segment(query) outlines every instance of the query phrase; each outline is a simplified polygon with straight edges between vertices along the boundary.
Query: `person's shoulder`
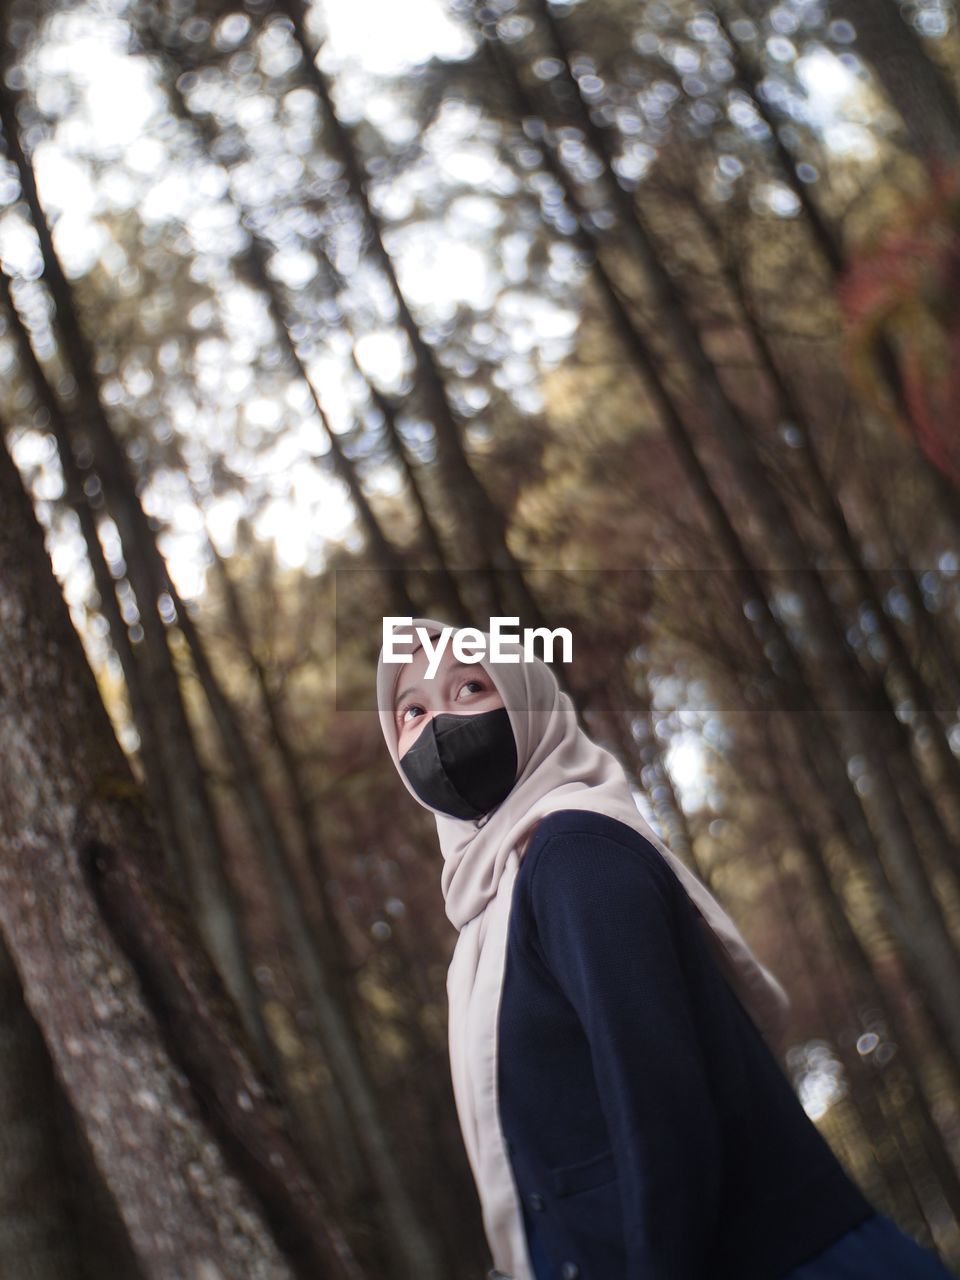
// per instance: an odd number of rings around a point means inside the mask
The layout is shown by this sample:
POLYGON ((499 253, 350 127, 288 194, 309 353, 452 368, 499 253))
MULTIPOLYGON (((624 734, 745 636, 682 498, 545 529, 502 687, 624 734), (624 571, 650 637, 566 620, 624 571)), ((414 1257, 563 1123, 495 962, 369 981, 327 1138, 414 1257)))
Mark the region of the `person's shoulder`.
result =
POLYGON ((596 882, 598 878, 647 875, 656 878, 669 877, 669 868, 658 849, 637 829, 607 814, 586 809, 566 809, 550 812, 535 828, 524 858, 524 877, 528 882, 561 881, 573 888, 581 881, 596 882))
POLYGON ((529 858, 541 853, 548 844, 555 848, 558 843, 574 840, 578 836, 587 837, 604 842, 610 841, 636 850, 643 855, 662 861, 662 857, 654 845, 637 829, 607 814, 594 810, 571 808, 552 811, 537 823, 525 854, 529 858))

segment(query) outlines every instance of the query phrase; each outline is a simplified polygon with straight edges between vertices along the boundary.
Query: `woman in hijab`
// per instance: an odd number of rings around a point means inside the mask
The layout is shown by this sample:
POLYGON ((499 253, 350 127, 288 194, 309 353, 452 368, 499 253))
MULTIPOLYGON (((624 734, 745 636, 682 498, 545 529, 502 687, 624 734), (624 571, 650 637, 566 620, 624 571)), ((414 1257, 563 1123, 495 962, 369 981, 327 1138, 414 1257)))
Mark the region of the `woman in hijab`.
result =
POLYGON ((434 619, 417 618, 395 630, 393 649, 411 660, 379 659, 378 708, 385 741, 406 788, 435 817, 442 856, 441 888, 447 916, 459 933, 447 977, 450 1064, 456 1107, 493 1260, 493 1280, 950 1280, 940 1262, 865 1200, 805 1112, 775 1056, 790 1000, 778 982, 755 958, 728 914, 640 816, 622 766, 579 727, 572 702, 546 664, 503 642, 502 660, 462 663, 448 644, 434 673, 428 676, 438 637, 455 629, 434 619))

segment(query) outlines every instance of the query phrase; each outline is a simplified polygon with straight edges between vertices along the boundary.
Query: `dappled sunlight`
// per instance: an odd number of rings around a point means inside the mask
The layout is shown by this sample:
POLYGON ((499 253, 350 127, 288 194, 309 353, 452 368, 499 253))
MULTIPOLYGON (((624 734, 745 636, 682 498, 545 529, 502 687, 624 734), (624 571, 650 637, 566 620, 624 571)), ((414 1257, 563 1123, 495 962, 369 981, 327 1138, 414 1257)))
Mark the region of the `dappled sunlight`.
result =
POLYGON ((812 1120, 817 1121, 823 1119, 833 1105, 846 1096, 847 1088, 842 1065, 829 1045, 822 1040, 815 1040, 793 1047, 787 1052, 786 1061, 792 1073, 800 1098, 805 1110, 812 1120))
POLYGON ((359 63, 367 75, 395 75, 432 57, 455 58, 466 56, 473 46, 461 25, 450 19, 442 0, 406 0, 403 5, 385 4, 380 0, 324 0, 314 6, 316 27, 326 31, 333 57, 359 63))

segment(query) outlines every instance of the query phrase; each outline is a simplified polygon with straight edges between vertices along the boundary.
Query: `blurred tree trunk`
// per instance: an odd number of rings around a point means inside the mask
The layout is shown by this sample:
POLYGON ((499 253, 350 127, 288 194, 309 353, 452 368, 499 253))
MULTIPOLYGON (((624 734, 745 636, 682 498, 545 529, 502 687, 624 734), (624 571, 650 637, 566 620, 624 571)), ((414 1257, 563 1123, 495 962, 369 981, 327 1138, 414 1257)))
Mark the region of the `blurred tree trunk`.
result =
POLYGON ((425 580, 427 588, 421 596, 430 602, 417 611, 420 616, 437 616, 434 610, 435 603, 452 619, 468 618, 468 611, 458 583, 451 569, 447 552, 442 543, 436 521, 430 510, 419 471, 399 425, 399 406, 392 398, 380 390, 375 381, 362 366, 357 356, 355 336, 350 320, 339 307, 338 296, 347 286, 321 241, 315 247, 331 286, 331 299, 337 310, 335 325, 351 334, 351 363, 366 385, 372 405, 381 416, 389 451, 401 469, 416 509, 424 545, 435 566, 433 570, 421 571, 417 576, 419 580, 425 580))
MULTIPOLYGON (((918 632, 918 639, 924 659, 934 667, 936 674, 931 679, 936 685, 942 703, 955 708, 960 706, 960 666, 956 652, 952 649, 948 628, 948 620, 943 613, 935 613, 928 608, 920 584, 921 571, 909 564, 909 552, 898 529, 876 468, 870 465, 870 457, 864 454, 860 459, 859 473, 868 499, 870 513, 874 521, 880 545, 891 566, 890 573, 892 580, 904 593, 909 603, 918 632)), ((923 481, 927 480, 931 471, 943 479, 942 473, 932 467, 923 473, 923 481)), ((960 549, 960 530, 954 545, 960 549)))
MULTIPOLYGON (((490 589, 491 613, 510 616, 515 610, 524 625, 539 627, 547 624, 524 579, 521 567, 508 546, 505 514, 490 497, 464 449, 459 421, 451 404, 443 376, 400 287, 395 266, 385 246, 381 224, 367 194, 367 179, 349 129, 338 117, 326 79, 316 64, 316 55, 306 31, 307 4, 302 0, 279 0, 293 24, 294 35, 302 53, 307 79, 320 103, 334 155, 341 162, 352 195, 360 211, 369 246, 375 261, 387 280, 397 308, 399 323, 411 345, 421 390, 436 433, 438 463, 445 482, 449 507, 456 512, 464 533, 462 544, 485 571, 490 589)), ((563 672, 556 673, 563 684, 563 672)))
MULTIPOLYGON (((293 883, 293 888, 303 894, 302 873, 280 822, 276 819, 262 774, 252 753, 238 743, 243 730, 240 720, 218 686, 200 637, 180 603, 177 611, 189 621, 185 637, 192 654, 198 678, 228 751, 232 750, 233 778, 238 803, 246 812, 266 866, 276 865, 293 883)), ((316 1160, 331 1144, 320 1140, 318 1112, 323 1112, 338 1160, 332 1160, 328 1151, 317 1174, 347 1212, 370 1193, 370 1171, 363 1157, 364 1141, 356 1132, 337 1079, 332 1074, 326 1086, 317 1086, 323 1096, 310 1101, 321 1104, 304 1106, 296 1087, 290 1079, 281 1050, 272 1051, 272 1070, 297 1126, 308 1161, 316 1160)), ((311 931, 327 968, 341 1008, 355 1038, 359 1037, 353 1012, 355 994, 350 985, 349 948, 326 888, 329 873, 313 832, 315 823, 304 783, 294 805, 297 826, 307 822, 301 841, 308 865, 318 886, 323 913, 318 927, 311 931)), ((207 531, 208 549, 234 634, 233 638, 253 671, 284 773, 299 760, 286 734, 279 698, 271 689, 265 665, 260 660, 230 568, 207 531)), ((187 475, 185 460, 177 456, 187 475)), ((200 510, 199 494, 193 493, 200 510)))
MULTIPOLYGON (((842 281, 849 265, 838 231, 822 211, 814 195, 813 185, 800 180, 797 173, 797 161, 783 141, 780 127, 783 122, 762 91, 763 70, 746 46, 735 39, 730 28, 733 12, 724 0, 712 0, 711 9, 725 35, 736 70, 736 84, 749 95, 759 115, 769 127, 772 146, 781 178, 797 198, 813 243, 836 285, 842 281)), ((895 348, 881 331, 877 340, 878 368, 899 415, 915 436, 919 436, 905 393, 895 348)), ((942 514, 956 542, 960 543, 960 515, 956 491, 945 475, 928 457, 925 451, 917 447, 916 463, 925 473, 937 496, 942 514)), ((886 0, 876 0, 877 6, 891 7, 886 0)), ((910 37, 905 23, 896 17, 896 21, 910 37)), ((866 0, 872 12, 872 0, 866 0)), ((926 55, 921 45, 920 54, 926 55)))
POLYGON ((239 1046, 232 1010, 164 880, 157 839, 113 731, 44 551, 43 534, 6 448, 0 449, 0 648, 0 750, 6 763, 0 778, 0 926, 17 966, 28 1006, 46 1042, 60 1080, 115 1204, 144 1277, 172 1280, 226 1273, 258 1280, 282 1280, 292 1274, 278 1240, 301 1276, 360 1280, 339 1231, 326 1221, 321 1200, 239 1046), (204 1122, 196 1093, 204 1098, 204 1122))
MULTIPOLYGON (((774 397, 778 415, 795 429, 795 444, 819 518, 849 571, 852 614, 868 609, 887 652, 883 677, 892 684, 888 700, 897 703, 905 696, 917 710, 910 726, 896 730, 900 739, 900 759, 908 766, 911 747, 918 751, 922 744, 933 753, 939 772, 936 787, 925 788, 921 761, 896 772, 908 801, 928 825, 933 841, 944 838, 936 813, 934 797, 947 809, 955 831, 960 830, 960 761, 954 753, 948 736, 955 716, 955 705, 937 705, 898 625, 885 608, 873 575, 867 568, 843 508, 824 471, 814 443, 814 431, 806 413, 781 367, 745 283, 739 262, 693 189, 689 183, 682 194, 712 247, 741 321, 774 397)), ((922 624, 925 607, 915 627, 922 624)), ((885 711, 878 699, 878 713, 885 711)))
POLYGON ((165 781, 163 758, 157 738, 157 728, 144 678, 143 665, 134 648, 118 602, 115 582, 100 542, 96 515, 83 488, 83 476, 74 456, 71 431, 64 408, 48 382, 14 302, 8 276, 0 267, 0 285, 21 368, 38 403, 47 412, 49 427, 55 439, 64 479, 65 498, 78 517, 99 600, 99 610, 108 624, 111 643, 120 663, 132 718, 139 740, 139 754, 144 783, 168 864, 181 884, 186 884, 188 873, 171 808, 169 789, 165 781))
POLYGON ((388 1123, 358 1037, 349 997, 342 980, 343 955, 328 918, 319 936, 311 925, 297 878, 294 859, 272 811, 260 771, 234 707, 221 687, 200 637, 172 582, 166 583, 225 752, 233 768, 241 801, 248 815, 270 882, 288 945, 297 962, 317 1020, 318 1033, 331 1074, 353 1124, 353 1132, 380 1195, 391 1246, 410 1280, 438 1280, 441 1274, 433 1237, 409 1194, 401 1165, 395 1153, 388 1123))
MULTIPOLYGON (((813 909, 808 908, 808 886, 804 884, 797 890, 793 877, 778 857, 771 878, 773 886, 772 898, 778 907, 777 931, 785 934, 786 950, 797 959, 790 991, 799 1004, 801 983, 816 1020, 815 1032, 825 1032, 851 1078, 848 1106, 857 1118, 869 1157, 862 1173, 851 1170, 871 1200, 895 1211, 898 1191, 902 1191, 905 1170, 893 1143, 885 1140, 888 1130, 875 1095, 876 1079, 867 1080, 864 1062, 847 1034, 847 1016, 853 1017, 850 976, 844 971, 842 991, 836 990, 832 953, 824 957, 823 936, 818 926, 826 916, 842 907, 828 880, 829 895, 823 899, 812 893, 813 909), (824 982, 824 970, 829 966, 831 982, 824 982), (797 893, 804 907, 798 910, 797 893)), ((804 819, 800 828, 793 823, 799 809, 793 802, 786 811, 792 834, 808 862, 808 853, 820 854, 816 834, 804 819)), ((779 759, 772 760, 775 782, 774 793, 780 801, 794 801, 792 787, 787 797, 782 790, 790 785, 779 759)), ((775 738, 766 715, 761 726, 764 741, 772 747, 775 738)), ((800 1029, 794 1026, 792 1040, 797 1041, 800 1029)))
POLYGON ((264 1053, 266 1040, 259 995, 245 951, 233 890, 226 871, 224 851, 157 602, 165 587, 166 574, 153 531, 141 506, 127 455, 118 441, 101 403, 93 356, 75 308, 72 290, 63 272, 39 198, 32 166, 20 143, 15 96, 0 80, 0 114, 7 150, 16 167, 43 256, 43 279, 55 301, 57 333, 67 367, 74 378, 79 411, 73 419, 92 450, 96 475, 121 538, 128 579, 135 593, 143 634, 144 678, 142 686, 154 723, 148 731, 162 755, 167 794, 189 879, 191 901, 204 937, 242 1013, 249 1035, 264 1053))
POLYGON ((638 787, 647 795, 666 844, 697 876, 702 876, 702 870, 697 863, 690 828, 666 763, 663 746, 656 736, 652 691, 643 664, 630 662, 625 664, 624 673, 608 683, 600 699, 600 707, 622 761, 638 787))
POLYGON ((929 55, 922 38, 912 24, 905 20, 897 0, 831 0, 827 8, 836 17, 843 17, 853 24, 856 32, 856 49, 870 64, 891 105, 903 121, 909 145, 922 161, 952 165, 960 161, 960 100, 944 69, 929 55))
MULTIPOLYGON (((394 263, 384 243, 381 222, 368 197, 366 176, 351 133, 337 115, 326 78, 318 68, 305 25, 306 9, 301 0, 281 0, 303 58, 306 81, 319 100, 325 131, 322 140, 341 164, 360 220, 362 234, 375 265, 385 277, 397 309, 397 320, 411 347, 417 372, 416 387, 435 431, 438 473, 443 482, 447 509, 460 532, 455 544, 480 565, 478 607, 503 615, 517 614, 522 625, 541 627, 548 625, 508 544, 505 513, 489 495, 464 448, 461 436, 462 425, 451 403, 441 369, 401 290, 394 263)), ((193 55, 160 24, 148 18, 137 26, 140 42, 171 67, 171 100, 181 118, 190 118, 208 143, 206 128, 194 119, 176 87, 177 73, 194 64, 193 55)), ((277 291, 265 273, 262 252, 255 249, 247 261, 253 272, 253 282, 265 291, 280 331, 289 333, 277 291)), ((452 589, 445 556, 441 556, 437 597, 453 606, 460 602, 460 588, 452 589)), ((400 562, 376 533, 371 541, 375 555, 385 556, 387 567, 400 562)), ((316 244, 315 249, 322 262, 327 256, 324 244, 316 244)), ((556 676, 565 689, 566 672, 558 666, 556 676)), ((431 522, 427 524, 429 543, 437 545, 431 522)), ((361 511, 364 527, 371 527, 361 511)))
MULTIPOLYGON (((774 723, 766 716, 760 717, 765 758, 774 781, 774 791, 792 828, 803 868, 804 892, 811 890, 817 916, 822 920, 838 962, 836 967, 853 993, 880 1012, 891 1040, 897 1045, 899 1062, 886 1069, 886 1075, 905 1077, 917 1113, 918 1145, 937 1178, 944 1198, 955 1216, 960 1216, 960 1172, 933 1114, 924 1073, 910 1030, 895 1002, 888 995, 884 979, 876 970, 875 962, 848 918, 846 908, 835 887, 820 843, 784 764, 784 755, 774 723)), ((886 1129, 877 1110, 880 1104, 875 1094, 885 1086, 866 1067, 858 1051, 844 1057, 850 1074, 872 1095, 860 1104, 868 1111, 867 1132, 878 1142, 886 1129)), ((824 984, 812 983, 827 1022, 828 1009, 819 994, 824 984)), ((914 1191, 926 1215, 931 1211, 919 1191, 914 1191)), ((781 877, 775 876, 778 887, 782 892, 781 877)), ((785 904, 784 918, 791 916, 785 904)), ((904 1160, 904 1173, 910 1175, 904 1160)), ((831 998, 832 1006, 841 1003, 831 998)))
MULTIPOLYGON (((236 265, 252 286, 266 297, 274 323, 298 376, 305 382, 331 447, 335 470, 348 487, 375 561, 384 576, 392 612, 399 616, 418 615, 423 611, 411 599, 405 582, 409 567, 383 529, 364 492, 354 466, 341 447, 337 433, 332 430, 314 381, 300 354, 294 335, 295 322, 289 315, 278 284, 268 272, 269 244, 253 227, 241 202, 231 193, 251 240, 249 252, 236 265)), ((450 611, 450 617, 465 617, 467 613, 427 504, 408 450, 397 427, 394 407, 365 372, 351 347, 352 364, 367 386, 372 403, 383 418, 391 453, 400 464, 417 507, 426 543, 437 564, 436 593, 450 611)), ((140 39, 156 56, 161 67, 167 96, 177 116, 191 127, 212 160, 215 151, 216 129, 212 117, 192 112, 180 85, 181 67, 147 22, 138 28, 140 39)), ((351 323, 341 310, 337 296, 347 286, 318 236, 314 247, 330 286, 329 301, 337 311, 332 326, 350 333, 351 323)))
MULTIPOLYGON (((939 911, 937 899, 926 887, 921 847, 941 874, 955 877, 952 840, 924 789, 924 780, 904 744, 908 737, 884 684, 871 684, 846 640, 844 623, 837 613, 815 563, 772 474, 766 469, 754 442, 751 429, 729 395, 673 276, 667 269, 634 196, 624 188, 615 170, 611 130, 599 126, 574 74, 563 21, 556 18, 546 0, 530 0, 541 16, 563 67, 578 121, 592 149, 603 162, 606 184, 642 278, 657 306, 658 318, 708 409, 713 432, 772 551, 803 601, 807 624, 829 669, 828 689, 841 721, 850 754, 863 753, 880 785, 872 807, 878 810, 894 878, 931 920, 939 911), (912 828, 911 814, 922 824, 923 841, 912 828), (897 782, 904 792, 902 803, 893 786, 897 782)), ((816 494, 825 505, 823 514, 864 590, 870 583, 839 507, 821 484, 816 494)), ((913 674, 908 655, 893 628, 888 638, 905 680, 913 674)), ((821 473, 811 446, 804 455, 812 481, 821 473)), ((960 768, 940 757, 940 765, 948 780, 958 775, 960 768)), ((925 711, 925 690, 917 677, 912 691, 925 711)), ((960 1028, 958 1024, 957 1053, 960 1058, 960 1028)), ((943 959, 949 963, 949 950, 943 947, 943 959)), ((796 424, 803 433, 803 415, 796 424)))
MULTIPOLYGON (((808 722, 809 761, 816 766, 814 774, 845 823, 864 864, 872 867, 877 857, 877 846, 862 809, 862 802, 849 779, 845 760, 798 661, 794 645, 771 607, 766 586, 752 564, 749 555, 698 452, 675 395, 664 380, 656 356, 635 321, 602 258, 599 236, 586 231, 576 188, 548 141, 543 142, 543 155, 546 166, 559 183, 579 224, 574 240, 591 262, 596 285, 612 326, 647 391, 650 401, 669 439, 721 555, 732 572, 739 597, 738 617, 752 619, 753 626, 742 625, 747 651, 756 654, 758 672, 767 667, 766 691, 775 706, 780 699, 802 711, 808 722)), ((518 119, 537 117, 537 106, 520 79, 510 57, 493 36, 486 46, 493 72, 498 75, 513 97, 518 119)), ((905 923, 900 925, 902 935, 907 938, 905 923)))
MULTIPOLYGON (((633 200, 613 172, 608 138, 592 118, 571 69, 568 52, 546 5, 537 0, 535 7, 553 33, 557 55, 565 69, 571 100, 577 104, 577 119, 592 149, 603 160, 609 188, 639 269, 657 305, 658 321, 696 387, 712 426, 711 438, 719 444, 771 552, 780 560, 784 574, 805 605, 805 623, 813 637, 845 757, 864 756, 873 779, 868 813, 884 856, 884 870, 904 908, 909 924, 904 936, 925 973, 925 987, 955 1061, 960 1064, 960 1009, 945 993, 960 988, 960 957, 922 860, 910 818, 901 801, 886 752, 894 749, 890 737, 901 728, 894 714, 880 716, 865 675, 848 646, 842 624, 774 480, 757 455, 751 436, 728 396, 678 290, 657 253, 633 200)), ((654 360, 642 350, 643 340, 625 310, 620 320, 647 385, 657 388, 658 407, 667 405, 654 360)), ((582 214, 580 197, 548 137, 543 152, 575 211, 582 214)), ((506 49, 497 60, 518 96, 529 100, 506 49)), ((670 431, 686 462, 697 465, 684 424, 670 431)), ((485 22, 480 9, 479 23, 494 47, 499 43, 495 27, 485 22)), ((709 484, 701 490, 715 509, 719 502, 709 484)), ((942 840, 935 850, 940 861, 946 861, 947 851, 942 840)), ((732 531, 725 513, 721 512, 726 540, 732 531)), ((521 115, 540 115, 532 104, 523 108, 521 115)), ((594 270, 604 272, 598 250, 594 270)), ((615 307, 616 289, 608 289, 608 296, 615 307)), ((678 417, 670 406, 670 419, 678 417)))
POLYGON ((235 710, 221 686, 201 638, 172 582, 166 584, 227 759, 231 762, 240 802, 246 813, 270 881, 285 936, 298 965, 314 1011, 326 1060, 352 1123, 353 1135, 380 1193, 391 1240, 398 1255, 404 1259, 411 1280, 441 1274, 433 1267, 431 1234, 420 1221, 392 1147, 389 1131, 353 1023, 349 998, 340 979, 341 958, 334 949, 335 939, 326 930, 318 935, 309 920, 290 851, 271 806, 258 765, 235 710))
POLYGON ((269 250, 262 238, 252 231, 250 247, 244 261, 244 266, 253 283, 266 298, 274 326, 295 372, 307 387, 329 444, 335 473, 347 487, 374 562, 381 573, 387 602, 395 616, 416 616, 417 610, 407 588, 405 567, 400 554, 383 529, 365 493, 357 471, 341 445, 337 432, 332 428, 313 378, 303 360, 294 337, 278 284, 270 278, 267 268, 269 250))
POLYGON ((199 919, 249 1021, 256 1029, 256 1040, 265 1063, 273 1056, 256 986, 243 947, 232 889, 226 876, 216 824, 156 602, 162 591, 170 596, 227 753, 233 765, 271 879, 280 913, 313 1003, 328 1060, 353 1119, 355 1133, 377 1183, 395 1252, 403 1259, 411 1280, 430 1280, 441 1275, 430 1233, 409 1197, 374 1088, 318 944, 304 912, 302 898, 241 727, 218 682, 190 618, 169 579, 134 488, 127 459, 114 436, 100 404, 91 355, 77 319, 68 284, 57 260, 28 160, 20 148, 12 99, 4 92, 0 104, 8 144, 15 159, 44 253, 45 275, 57 306, 57 316, 74 376, 84 394, 85 424, 90 429, 95 459, 123 544, 130 579, 136 592, 145 636, 153 638, 154 665, 148 674, 164 724, 164 745, 171 754, 171 780, 194 784, 187 793, 173 792, 174 810, 189 819, 189 834, 196 842, 194 823, 207 824, 207 838, 201 846, 203 862, 195 869, 199 919))
MULTIPOLYGON (((909 145, 920 160, 951 165, 960 159, 960 100, 945 71, 926 51, 922 35, 903 17, 898 0, 830 0, 826 7, 832 18, 845 18, 856 30, 856 50, 870 66, 889 102, 903 121, 909 145)), ((712 8, 721 18, 725 34, 732 47, 740 70, 748 69, 753 86, 747 90, 754 99, 763 102, 763 94, 755 91, 762 76, 751 55, 731 36, 730 24, 738 12, 729 0, 713 0, 712 8)), ((791 173, 795 172, 793 163, 774 126, 773 141, 791 173)), ((752 1, 747 7, 757 20, 765 18, 765 9, 752 1)), ((768 110, 761 111, 769 124, 768 110)))
POLYGON ((796 171, 796 160, 781 137, 779 120, 762 90, 763 69, 755 58, 748 44, 737 41, 730 27, 739 13, 728 0, 713 0, 708 7, 717 20, 729 48, 735 71, 735 85, 750 97, 759 115, 770 130, 770 143, 781 178, 790 188, 798 200, 804 219, 820 258, 826 266, 831 276, 838 277, 845 268, 844 251, 836 229, 821 211, 810 184, 799 181, 796 171))
POLYGON ((385 433, 392 452, 399 464, 416 508, 424 547, 432 559, 435 569, 420 570, 416 577, 425 584, 425 589, 420 595, 429 602, 423 606, 427 613, 419 612, 417 616, 441 616, 444 610, 449 619, 468 619, 469 613, 458 582, 451 568, 448 555, 440 537, 436 522, 429 508, 419 473, 408 448, 399 425, 398 408, 391 398, 379 390, 360 365, 354 349, 351 354, 354 366, 367 382, 371 401, 383 419, 385 433))

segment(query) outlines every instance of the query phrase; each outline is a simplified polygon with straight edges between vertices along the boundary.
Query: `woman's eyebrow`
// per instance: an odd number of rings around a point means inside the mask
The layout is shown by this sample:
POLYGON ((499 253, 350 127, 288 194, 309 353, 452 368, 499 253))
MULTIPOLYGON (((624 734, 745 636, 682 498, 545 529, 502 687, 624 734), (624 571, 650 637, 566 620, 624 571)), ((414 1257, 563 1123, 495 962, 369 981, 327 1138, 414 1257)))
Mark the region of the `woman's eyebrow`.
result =
MULTIPOLYGON (((451 664, 447 671, 449 676, 459 669, 472 670, 482 665, 479 663, 466 663, 458 661, 451 664)), ((410 695, 419 691, 422 685, 415 685, 409 687, 402 692, 397 694, 395 701, 395 709, 400 702, 410 695)))

